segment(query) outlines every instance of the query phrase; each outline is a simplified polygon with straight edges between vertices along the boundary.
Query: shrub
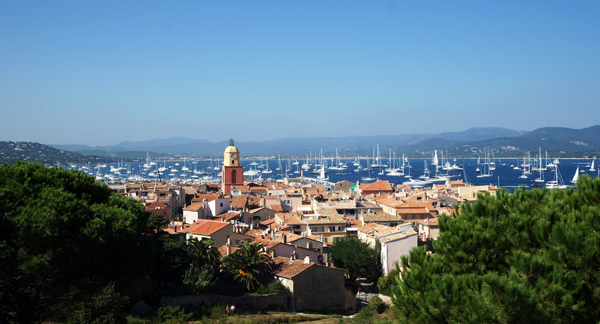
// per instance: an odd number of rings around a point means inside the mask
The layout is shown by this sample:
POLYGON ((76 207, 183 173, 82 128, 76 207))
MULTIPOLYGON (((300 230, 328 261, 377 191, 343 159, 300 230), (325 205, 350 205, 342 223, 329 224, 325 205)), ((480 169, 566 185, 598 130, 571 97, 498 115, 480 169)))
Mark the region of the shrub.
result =
POLYGON ((383 313, 385 310, 385 305, 379 296, 375 296, 371 298, 367 307, 371 310, 378 313, 379 314, 383 313))
POLYGON ((387 296, 391 296, 391 287, 397 283, 397 278, 399 278, 400 273, 398 269, 392 269, 388 275, 389 276, 380 277, 377 282, 377 286, 379 290, 380 293, 387 296))
POLYGON ((162 306, 157 311, 157 316, 160 323, 175 324, 185 324, 192 319, 192 313, 186 313, 182 307, 178 307, 162 306))
POLYGON ((277 280, 270 283, 266 286, 261 286, 256 290, 256 294, 268 294, 279 293, 287 291, 287 288, 279 281, 277 280))

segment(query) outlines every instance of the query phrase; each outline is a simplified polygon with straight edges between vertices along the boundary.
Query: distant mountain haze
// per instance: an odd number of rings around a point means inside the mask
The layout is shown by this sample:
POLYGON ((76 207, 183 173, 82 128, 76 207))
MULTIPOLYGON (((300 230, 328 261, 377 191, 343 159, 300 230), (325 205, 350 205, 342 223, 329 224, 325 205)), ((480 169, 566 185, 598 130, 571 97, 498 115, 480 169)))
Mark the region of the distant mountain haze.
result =
MULTIPOLYGON (((236 139, 236 144, 244 156, 306 156, 310 151, 314 155, 320 153, 321 149, 328 157, 338 149, 341 155, 372 155, 375 147, 379 144, 381 156, 389 156, 390 148, 398 154, 404 153, 411 157, 425 156, 434 150, 442 150, 454 157, 468 157, 481 155, 487 151, 492 151, 498 156, 520 156, 525 151, 537 151, 540 146, 549 152, 554 152, 556 156, 566 156, 570 154, 593 154, 600 150, 600 126, 593 126, 582 129, 574 129, 559 127, 540 128, 530 132, 513 130, 504 128, 488 127, 471 128, 460 132, 449 132, 434 134, 410 134, 363 136, 328 137, 285 138, 263 141, 253 141, 245 142, 241 139, 236 139)), ((88 154, 114 156, 116 152, 128 151, 133 152, 159 152, 172 155, 201 156, 220 156, 228 143, 228 139, 217 142, 180 137, 139 141, 125 141, 114 145, 93 147, 85 145, 51 145, 56 148, 88 154), (102 155, 101 151, 110 152, 102 155)))

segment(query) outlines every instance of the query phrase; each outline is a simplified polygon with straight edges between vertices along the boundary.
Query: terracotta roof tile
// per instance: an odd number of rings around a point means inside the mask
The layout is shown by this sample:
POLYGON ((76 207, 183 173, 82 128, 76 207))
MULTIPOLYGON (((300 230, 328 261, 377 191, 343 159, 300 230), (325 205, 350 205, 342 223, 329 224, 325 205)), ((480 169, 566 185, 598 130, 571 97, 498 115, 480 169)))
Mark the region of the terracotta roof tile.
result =
POLYGON ((224 213, 223 213, 216 216, 216 218, 226 221, 229 221, 235 218, 240 216, 241 212, 229 211, 224 213))
POLYGON ((281 276, 291 278, 301 273, 307 269, 315 265, 315 263, 304 263, 303 260, 296 260, 292 262, 290 258, 282 257, 273 257, 274 265, 274 274, 277 276, 281 276))
POLYGON ((163 204, 158 201, 156 201, 152 203, 145 208, 146 211, 151 210, 163 209, 167 209, 167 206, 163 204))
POLYGON ((306 223, 304 222, 294 214, 292 213, 276 213, 276 215, 274 215, 284 223, 282 224, 291 225, 302 225, 306 223))
MULTIPOLYGON (((223 257, 227 256, 227 245, 220 246, 217 250, 221 256, 221 258, 225 258, 223 257)), ((237 247, 232 246, 230 252, 233 253, 238 250, 240 249, 237 247)))
POLYGON ((182 232, 198 234, 203 235, 211 235, 217 232, 231 224, 226 222, 207 220, 199 220, 193 224, 189 227, 182 229, 182 232))
POLYGON ((192 201, 192 202, 196 202, 211 201, 221 198, 219 194, 200 194, 196 196, 198 197, 193 198, 192 201))
POLYGON ((248 200, 246 196, 240 195, 241 196, 232 197, 230 200, 230 207, 236 209, 243 209, 246 207, 248 200))
POLYGON ((198 203, 194 203, 182 209, 185 211, 192 211, 196 212, 203 208, 203 204, 198 203))
POLYGON ((385 180, 379 180, 375 182, 367 185, 363 187, 362 185, 360 190, 365 191, 373 191, 377 192, 384 191, 393 191, 393 189, 390 184, 389 181, 385 180))

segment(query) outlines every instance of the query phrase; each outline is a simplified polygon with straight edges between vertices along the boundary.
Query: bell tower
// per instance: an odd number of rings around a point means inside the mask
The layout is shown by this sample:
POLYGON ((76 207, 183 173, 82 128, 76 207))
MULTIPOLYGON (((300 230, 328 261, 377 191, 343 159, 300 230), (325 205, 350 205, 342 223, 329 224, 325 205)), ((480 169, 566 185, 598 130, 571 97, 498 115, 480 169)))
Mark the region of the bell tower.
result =
POLYGON ((224 156, 224 160, 222 174, 222 190, 223 194, 227 195, 231 194, 231 189, 232 185, 243 185, 243 169, 240 163, 240 158, 238 149, 235 147, 233 139, 229 139, 229 146, 225 149, 224 156))

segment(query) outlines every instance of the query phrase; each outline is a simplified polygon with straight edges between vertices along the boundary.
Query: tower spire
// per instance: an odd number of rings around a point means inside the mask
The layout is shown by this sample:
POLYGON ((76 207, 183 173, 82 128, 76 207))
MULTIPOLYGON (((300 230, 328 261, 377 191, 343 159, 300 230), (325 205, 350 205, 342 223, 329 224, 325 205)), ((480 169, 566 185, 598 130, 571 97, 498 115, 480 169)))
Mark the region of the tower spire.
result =
POLYGON ((234 142, 233 138, 230 138, 229 141, 229 146, 234 146, 234 142))

